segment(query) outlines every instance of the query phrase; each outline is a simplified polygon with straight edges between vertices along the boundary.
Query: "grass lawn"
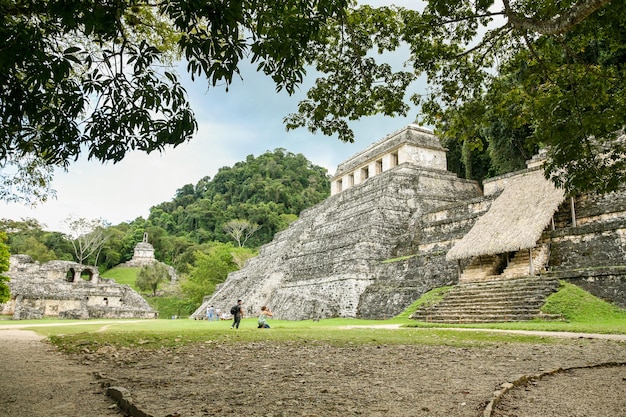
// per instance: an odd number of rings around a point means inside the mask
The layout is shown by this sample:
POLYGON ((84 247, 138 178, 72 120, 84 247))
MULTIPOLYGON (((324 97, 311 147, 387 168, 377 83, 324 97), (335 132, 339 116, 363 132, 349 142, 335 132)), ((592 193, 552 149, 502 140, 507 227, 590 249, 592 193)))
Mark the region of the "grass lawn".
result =
MULTIPOLYGON (((102 277, 112 279, 117 283, 123 285, 128 285, 134 290, 141 294, 152 308, 159 312, 159 316, 163 318, 169 318, 173 316, 182 317, 190 316, 194 312, 198 306, 188 301, 170 293, 163 294, 163 291, 160 291, 160 295, 155 297, 150 293, 142 292, 136 285, 136 278, 141 268, 135 267, 115 267, 102 274, 102 277)), ((161 290, 169 285, 169 283, 164 283, 158 288, 161 290)))
POLYGON ((134 291, 141 292, 136 285, 136 281, 137 275, 141 268, 135 267, 116 267, 105 271, 101 276, 104 278, 114 279, 116 283, 123 285, 127 285, 131 287, 134 291))
POLYGON ((407 317, 422 303, 435 303, 447 289, 440 289, 427 294, 395 318, 387 320, 366 320, 343 318, 326 319, 318 321, 306 320, 299 321, 271 320, 271 330, 256 329, 256 318, 244 318, 239 330, 230 329, 231 321, 208 322, 204 320, 181 319, 137 320, 93 320, 85 321, 50 319, 23 321, 2 320, 2 325, 26 327, 48 337, 64 350, 95 349, 104 345, 123 346, 146 349, 173 348, 190 343, 229 343, 266 341, 345 345, 376 344, 429 344, 463 346, 513 342, 560 343, 554 338, 490 332, 478 332, 456 331, 448 327, 557 331, 626 334, 626 311, 605 302, 568 283, 562 282, 560 290, 548 298, 543 312, 562 315, 564 321, 539 321, 461 325, 451 325, 415 322, 407 317), (382 325, 398 325, 394 329, 380 328, 382 325))
POLYGON ((494 333, 458 331, 451 330, 403 327, 392 329, 368 327, 383 324, 390 324, 390 321, 382 321, 347 319, 329 319, 316 322, 310 320, 296 321, 270 320, 271 329, 256 329, 256 318, 244 318, 238 330, 230 329, 231 321, 208 322, 204 320, 181 319, 173 320, 94 320, 87 323, 74 321, 74 325, 70 325, 71 321, 56 321, 57 325, 39 326, 36 322, 30 329, 48 337, 55 344, 67 351, 94 350, 104 346, 127 347, 141 349, 175 348, 192 343, 243 343, 269 341, 280 343, 294 343, 312 345, 326 344, 344 346, 371 344, 375 345, 412 344, 446 345, 451 346, 478 346, 486 344, 516 342, 543 343, 552 343, 554 339, 534 336, 494 333))

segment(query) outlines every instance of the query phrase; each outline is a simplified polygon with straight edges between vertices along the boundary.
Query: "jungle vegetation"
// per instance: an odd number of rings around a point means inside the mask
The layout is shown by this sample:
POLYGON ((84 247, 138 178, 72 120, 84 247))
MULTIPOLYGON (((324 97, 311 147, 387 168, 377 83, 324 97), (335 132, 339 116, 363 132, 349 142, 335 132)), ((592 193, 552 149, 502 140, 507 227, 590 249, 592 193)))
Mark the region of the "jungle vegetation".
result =
MULTIPOLYGON (((223 1, 197 2, 186 0, 136 0, 131 2, 49 0, 34 2, 0 0, 0 185, 0 200, 43 201, 54 191, 49 187, 54 167, 65 168, 81 155, 101 161, 119 162, 130 150, 158 152, 191 139, 198 124, 173 64, 183 64, 192 78, 205 80, 209 88, 228 88, 246 60, 256 65, 257 71, 272 79, 277 89, 293 93, 311 73, 318 77, 294 113, 284 118, 287 129, 304 128, 352 142, 351 122, 370 115, 407 115, 413 105, 417 106, 416 122, 434 127, 459 157, 457 171, 477 180, 514 167, 540 147, 549 149, 545 174, 570 194, 592 191, 609 192, 626 180, 626 142, 622 133, 626 116, 626 35, 623 23, 626 18, 626 3, 616 0, 424 0, 413 7, 379 6, 348 0, 223 1), (404 65, 395 66, 388 62, 389 51, 405 54, 404 65), (426 79, 426 89, 414 90, 418 79, 426 79)), ((183 221, 204 221, 188 215, 183 221)))
MULTIPOLYGON (((221 167, 213 178, 203 177, 195 184, 183 185, 172 199, 152 207, 146 219, 140 217, 130 222, 104 226, 102 222, 98 222, 97 232, 104 235, 104 242, 100 250, 81 260, 87 264, 96 264, 102 272, 131 259, 135 245, 143 240, 144 233, 148 233, 148 241, 155 249, 155 258, 175 268, 179 273, 194 276, 194 268, 209 269, 207 258, 219 259, 226 264, 218 269, 229 272, 239 268, 261 245, 271 241, 275 233, 284 229, 297 218, 301 211, 320 202, 329 196, 329 178, 325 168, 314 165, 301 154, 293 154, 281 148, 256 157, 252 155, 230 167, 221 167), (254 232, 245 240, 237 241, 225 226, 234 220, 254 227, 254 232)), ((1 219, 0 228, 7 236, 7 244, 11 254, 27 254, 40 263, 55 259, 77 261, 73 243, 74 237, 58 232, 44 230, 46 226, 33 219, 1 219)), ((196 298, 201 297, 196 290, 190 290, 196 298)))

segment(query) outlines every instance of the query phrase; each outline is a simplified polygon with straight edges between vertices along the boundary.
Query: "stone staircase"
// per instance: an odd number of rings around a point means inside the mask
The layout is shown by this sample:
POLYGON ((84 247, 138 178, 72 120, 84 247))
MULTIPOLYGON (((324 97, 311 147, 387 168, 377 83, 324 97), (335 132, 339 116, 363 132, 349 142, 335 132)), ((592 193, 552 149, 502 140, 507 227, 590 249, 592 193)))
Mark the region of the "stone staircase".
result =
POLYGON ((466 266, 461 275, 459 282, 462 283, 474 282, 492 280, 500 273, 500 267, 503 262, 501 258, 497 255, 483 255, 474 257, 469 265, 466 266))
POLYGON ((549 259, 550 251, 550 245, 548 241, 540 240, 530 253, 528 249, 520 250, 514 253, 512 257, 507 262, 503 255, 485 255, 474 257, 469 265, 465 267, 459 280, 460 283, 464 283, 505 279, 510 279, 540 274, 544 272, 549 259), (532 252, 532 271, 530 258, 532 252))
POLYGON ((531 263, 530 258, 531 254, 528 249, 517 251, 513 257, 509 262, 508 266, 502 272, 501 277, 507 279, 537 274, 544 271, 549 258, 549 244, 541 244, 532 249, 532 272, 530 268, 531 263))
POLYGON ((558 289, 559 283, 557 279, 533 276, 517 278, 465 283, 453 287, 446 295, 442 301, 434 305, 424 307, 416 311, 410 318, 426 322, 449 323, 467 323, 506 322, 531 320, 539 316, 541 307, 545 302, 546 297, 558 289))

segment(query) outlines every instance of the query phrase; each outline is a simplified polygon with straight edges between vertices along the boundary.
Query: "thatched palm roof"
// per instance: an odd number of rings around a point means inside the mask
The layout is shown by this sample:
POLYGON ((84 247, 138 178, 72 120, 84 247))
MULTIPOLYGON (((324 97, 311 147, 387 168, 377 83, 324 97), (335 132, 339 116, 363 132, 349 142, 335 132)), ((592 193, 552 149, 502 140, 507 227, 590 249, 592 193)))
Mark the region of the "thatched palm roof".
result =
POLYGON ((490 255, 534 247, 559 206, 564 200, 564 193, 562 189, 558 189, 544 177, 542 171, 536 170, 511 178, 508 184, 492 204, 488 212, 480 217, 469 232, 453 246, 446 256, 448 260, 462 259, 482 255, 490 255))

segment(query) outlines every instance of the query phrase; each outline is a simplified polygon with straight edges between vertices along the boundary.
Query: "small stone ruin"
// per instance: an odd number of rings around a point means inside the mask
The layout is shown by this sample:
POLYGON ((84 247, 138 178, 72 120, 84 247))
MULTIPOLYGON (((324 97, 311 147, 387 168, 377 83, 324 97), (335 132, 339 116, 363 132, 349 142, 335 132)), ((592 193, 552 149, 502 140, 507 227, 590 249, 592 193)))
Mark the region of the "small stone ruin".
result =
POLYGON ((128 286, 117 284, 113 280, 100 277, 97 268, 69 261, 52 261, 40 264, 27 255, 12 255, 10 259, 10 267, 6 274, 10 278, 9 285, 11 293, 11 299, 0 306, 0 314, 13 315, 13 319, 36 319, 44 317, 55 317, 73 319, 108 318, 156 318, 159 314, 150 307, 144 298, 128 286))
POLYGON ((142 242, 137 243, 134 249, 134 253, 132 259, 128 261, 120 266, 133 267, 140 267, 153 264, 156 260, 154 256, 154 248, 148 241, 148 234, 144 233, 142 242))
POLYGON ((134 252, 132 259, 119 265, 119 267, 136 267, 140 268, 144 266, 149 266, 158 262, 167 268, 171 283, 179 280, 175 270, 173 267, 159 261, 154 256, 154 247, 148 241, 148 234, 144 232, 143 240, 135 245, 134 252))

